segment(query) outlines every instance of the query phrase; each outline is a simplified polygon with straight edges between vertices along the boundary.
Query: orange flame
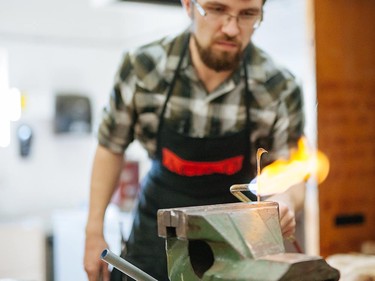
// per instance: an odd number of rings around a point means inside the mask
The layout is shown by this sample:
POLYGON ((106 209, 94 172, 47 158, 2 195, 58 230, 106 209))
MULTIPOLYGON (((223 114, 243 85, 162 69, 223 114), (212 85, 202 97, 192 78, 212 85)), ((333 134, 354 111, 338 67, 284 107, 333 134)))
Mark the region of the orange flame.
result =
POLYGON ((314 177, 317 181, 319 183, 323 182, 328 175, 329 169, 329 161, 326 155, 320 151, 312 151, 308 146, 306 138, 302 137, 298 142, 298 148, 291 152, 290 158, 287 160, 278 160, 265 167, 257 178, 258 190, 261 196, 269 195, 283 192, 293 185, 297 184, 310 178, 310 177, 314 177))

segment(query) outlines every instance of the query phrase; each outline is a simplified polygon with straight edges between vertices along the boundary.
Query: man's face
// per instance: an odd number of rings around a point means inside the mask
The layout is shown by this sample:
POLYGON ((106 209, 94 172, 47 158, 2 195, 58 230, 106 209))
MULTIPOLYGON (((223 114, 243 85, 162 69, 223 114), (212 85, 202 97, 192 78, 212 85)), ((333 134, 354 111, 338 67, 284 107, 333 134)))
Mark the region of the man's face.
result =
POLYGON ((193 20, 193 25, 192 36, 201 60, 210 68, 217 71, 226 71, 235 69, 238 65, 242 57, 242 54, 249 42, 254 29, 252 25, 243 25, 234 17, 240 15, 258 14, 261 15, 262 9, 262 0, 196 0, 207 13, 205 17, 200 14, 194 4, 190 1, 190 14, 193 20), (212 11, 214 12, 219 11, 224 15, 220 17, 210 17, 212 11))

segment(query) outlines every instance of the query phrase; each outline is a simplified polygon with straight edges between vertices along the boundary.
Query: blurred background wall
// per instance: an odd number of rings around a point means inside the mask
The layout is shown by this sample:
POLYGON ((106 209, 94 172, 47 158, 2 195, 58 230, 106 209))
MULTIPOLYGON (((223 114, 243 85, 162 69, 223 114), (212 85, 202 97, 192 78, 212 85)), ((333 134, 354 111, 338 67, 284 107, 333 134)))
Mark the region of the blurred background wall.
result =
POLYGON ((54 134, 53 125, 55 96, 59 93, 87 95, 92 103, 94 124, 99 119, 101 106, 105 103, 112 85, 113 78, 123 52, 135 46, 163 35, 181 29, 186 21, 181 8, 174 6, 125 3, 111 3, 105 6, 86 0, 51 1, 47 0, 17 1, 1 1, 0 2, 0 47, 5 48, 8 54, 9 85, 20 89, 25 97, 25 107, 20 120, 12 124, 11 143, 9 147, 0 150, 1 167, 0 178, 0 217, 36 214, 41 215, 57 207, 70 207, 85 203, 87 197, 90 166, 95 141, 93 134, 81 135, 64 134, 60 135, 54 134), (19 157, 16 129, 22 123, 29 124, 34 131, 34 137, 29 157, 24 159, 19 157))

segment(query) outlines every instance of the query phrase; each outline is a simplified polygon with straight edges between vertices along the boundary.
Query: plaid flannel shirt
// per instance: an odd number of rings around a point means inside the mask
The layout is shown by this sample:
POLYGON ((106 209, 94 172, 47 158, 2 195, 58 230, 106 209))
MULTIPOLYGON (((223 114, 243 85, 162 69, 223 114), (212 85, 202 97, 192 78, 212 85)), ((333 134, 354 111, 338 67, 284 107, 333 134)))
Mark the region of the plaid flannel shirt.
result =
MULTIPOLYGON (((161 112, 169 87, 178 63, 186 31, 174 37, 167 37, 139 48, 131 52, 127 52, 115 78, 115 83, 108 103, 104 109, 98 132, 98 143, 116 153, 123 153, 127 147, 134 139, 138 139, 147 151, 151 158, 155 156, 157 131, 161 112)), ((268 55, 251 43, 248 47, 250 52, 250 60, 246 62, 248 77, 248 83, 253 95, 253 101, 250 108, 251 132, 249 139, 251 143, 252 159, 253 165, 256 161, 255 152, 260 146, 270 152, 261 160, 268 163, 280 157, 287 157, 291 147, 295 146, 298 139, 302 136, 304 124, 303 101, 301 91, 292 74, 287 70, 276 65, 268 55)), ((180 133, 193 137, 214 137, 233 133, 243 129, 246 123, 245 90, 245 84, 244 73, 242 63, 231 77, 209 94, 199 79, 192 65, 189 51, 183 59, 177 80, 164 117, 166 123, 180 133)))

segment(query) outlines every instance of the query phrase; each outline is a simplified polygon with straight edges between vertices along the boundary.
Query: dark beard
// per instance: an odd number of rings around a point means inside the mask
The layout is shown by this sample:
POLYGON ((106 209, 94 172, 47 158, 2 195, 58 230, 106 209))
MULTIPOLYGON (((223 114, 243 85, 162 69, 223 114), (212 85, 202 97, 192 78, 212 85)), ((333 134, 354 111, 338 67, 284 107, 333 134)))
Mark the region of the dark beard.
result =
POLYGON ((196 46, 200 57, 206 66, 218 72, 223 71, 233 70, 237 68, 240 62, 241 58, 242 57, 241 52, 238 52, 233 55, 228 52, 224 52, 220 55, 216 55, 211 49, 210 47, 206 48, 202 47, 198 42, 196 37, 193 35, 196 46))

